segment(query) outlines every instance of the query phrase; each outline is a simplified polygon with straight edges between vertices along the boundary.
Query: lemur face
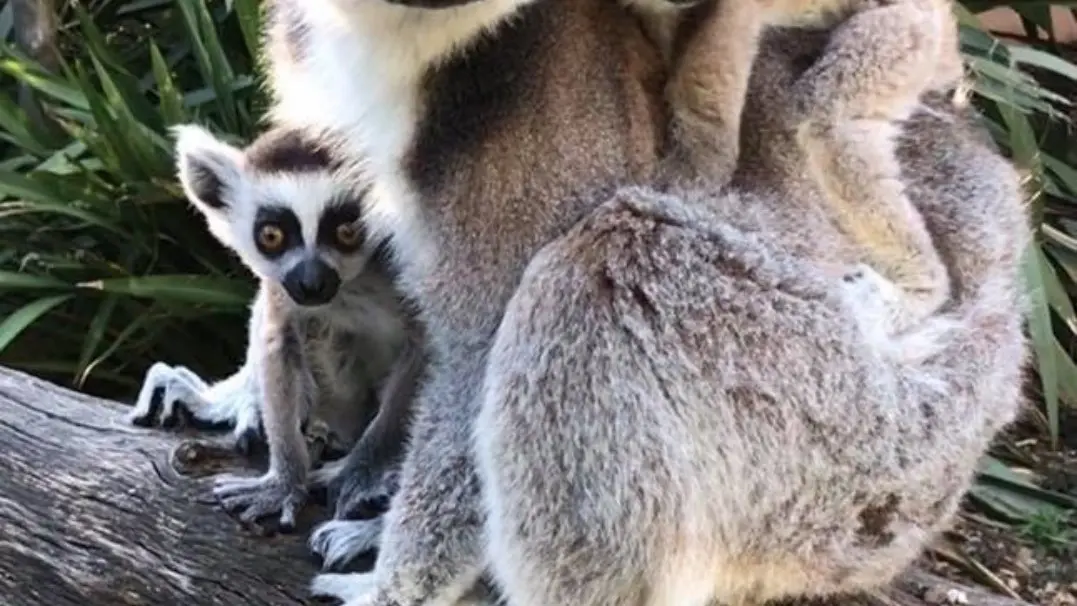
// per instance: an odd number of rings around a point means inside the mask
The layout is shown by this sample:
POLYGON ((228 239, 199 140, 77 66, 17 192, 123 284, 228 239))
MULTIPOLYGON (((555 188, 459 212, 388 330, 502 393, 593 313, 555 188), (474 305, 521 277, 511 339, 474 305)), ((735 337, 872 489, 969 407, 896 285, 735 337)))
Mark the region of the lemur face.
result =
POLYGON ((361 221, 362 202, 369 185, 345 178, 341 166, 326 149, 303 137, 298 131, 271 130, 242 151, 218 139, 199 126, 177 126, 177 160, 181 184, 194 206, 206 217, 210 231, 221 242, 235 251, 249 268, 261 278, 279 282, 298 306, 319 306, 331 302, 341 285, 361 273, 374 250, 361 221))

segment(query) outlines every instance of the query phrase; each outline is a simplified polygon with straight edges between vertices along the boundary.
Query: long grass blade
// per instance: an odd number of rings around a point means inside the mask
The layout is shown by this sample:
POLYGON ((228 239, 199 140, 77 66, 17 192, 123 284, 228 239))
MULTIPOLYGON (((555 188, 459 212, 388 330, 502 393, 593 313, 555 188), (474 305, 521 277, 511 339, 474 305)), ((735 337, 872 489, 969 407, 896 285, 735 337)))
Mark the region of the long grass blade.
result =
POLYGON ((74 294, 64 294, 41 298, 29 303, 7 316, 0 324, 0 352, 4 351, 19 335, 36 321, 53 309, 73 298, 74 294))

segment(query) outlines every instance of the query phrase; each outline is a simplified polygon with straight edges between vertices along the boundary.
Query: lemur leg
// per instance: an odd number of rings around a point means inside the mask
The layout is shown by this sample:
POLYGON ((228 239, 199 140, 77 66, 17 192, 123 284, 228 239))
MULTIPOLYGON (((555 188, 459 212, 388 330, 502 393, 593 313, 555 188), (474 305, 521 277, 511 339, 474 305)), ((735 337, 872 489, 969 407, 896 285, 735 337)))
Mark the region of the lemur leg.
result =
POLYGON ((312 398, 316 395, 315 383, 303 358, 300 338, 295 327, 287 324, 277 327, 270 326, 265 333, 266 348, 261 366, 262 392, 266 397, 263 420, 270 450, 269 470, 261 477, 246 477, 229 474, 218 477, 212 491, 226 510, 239 512, 239 519, 249 523, 279 512, 279 527, 286 531, 294 529, 296 516, 307 500, 307 474, 310 467, 310 452, 300 426, 313 406, 312 398))
POLYGON ((896 119, 909 115, 916 106, 921 93, 928 90, 935 78, 936 67, 942 56, 942 28, 945 22, 935 11, 949 8, 926 8, 923 2, 903 2, 864 10, 852 16, 835 30, 819 59, 799 77, 792 92, 791 100, 797 121, 828 116, 832 119, 855 117, 877 117, 896 119))
POLYGON ((731 178, 739 157, 740 123, 750 75, 764 23, 762 14, 754 1, 721 1, 708 9, 713 12, 697 17, 701 23, 688 39, 682 51, 674 60, 673 71, 666 89, 666 97, 671 113, 669 131, 671 149, 663 171, 668 179, 686 175, 722 185, 731 178))
POLYGON ((906 313, 894 316, 897 331, 937 310, 949 296, 949 275, 923 219, 907 197, 896 152, 897 121, 904 119, 918 106, 921 95, 929 89, 942 48, 937 35, 945 21, 924 3, 904 3, 862 11, 838 28, 820 59, 799 78, 793 93, 794 118, 802 124, 799 137, 816 176, 825 191, 837 224, 860 245, 865 261, 898 287, 906 313))
POLYGON ((371 502, 385 499, 396 491, 397 472, 402 462, 413 406, 426 363, 423 345, 418 339, 408 339, 379 392, 380 407, 377 414, 345 459, 345 464, 330 484, 330 494, 335 496, 334 517, 338 519, 348 519, 371 502))
POLYGON ((376 416, 367 427, 358 441, 344 458, 326 465, 311 474, 311 486, 327 486, 328 500, 334 507, 334 520, 323 524, 312 535, 310 545, 313 552, 322 557, 323 570, 338 570, 355 558, 376 548, 382 526, 381 516, 388 509, 389 501, 399 486, 399 470, 404 452, 413 404, 426 364, 425 352, 418 332, 413 332, 406 342, 379 391, 379 408, 376 416), (361 518, 354 523, 344 523, 361 518))
POLYGON ((812 129, 813 134, 802 138, 813 171, 824 189, 830 212, 842 230, 858 243, 864 261, 897 287, 895 307, 904 311, 890 316, 893 331, 902 331, 912 323, 933 313, 948 299, 950 292, 949 273, 923 218, 906 194, 893 139, 897 125, 875 120, 851 120, 820 129, 812 129))
POLYGON ((312 585, 313 593, 345 599, 347 606, 366 604, 381 606, 448 606, 456 604, 473 589, 484 569, 479 485, 471 450, 473 418, 485 371, 485 357, 471 350, 454 355, 450 351, 431 366, 429 378, 421 383, 410 443, 405 454, 399 490, 394 494, 384 520, 376 566, 371 573, 317 576, 312 585))

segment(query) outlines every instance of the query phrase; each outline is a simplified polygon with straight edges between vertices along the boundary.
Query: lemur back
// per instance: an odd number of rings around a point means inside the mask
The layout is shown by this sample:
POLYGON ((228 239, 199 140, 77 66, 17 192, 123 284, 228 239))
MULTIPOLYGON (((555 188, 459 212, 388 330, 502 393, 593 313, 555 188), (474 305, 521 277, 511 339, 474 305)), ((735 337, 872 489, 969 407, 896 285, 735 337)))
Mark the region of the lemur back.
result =
POLYGON ((190 373, 161 366, 150 372, 133 415, 144 424, 154 415, 153 392, 163 388, 166 417, 181 408, 196 421, 235 421, 234 435, 244 440, 263 426, 270 457, 269 471, 261 478, 219 477, 214 492, 228 510, 242 510, 240 518, 248 522, 279 512, 282 528, 289 528, 306 498, 311 461, 302 427, 328 438, 350 454, 334 468, 334 478, 323 472, 315 477, 320 482, 348 486, 337 505, 341 515, 361 501, 387 497, 402 448, 418 366, 412 352, 421 349, 421 331, 394 283, 395 276, 385 252, 387 246, 367 238, 361 221, 362 199, 370 185, 331 153, 321 141, 298 130, 271 129, 241 151, 198 127, 189 125, 176 128, 179 178, 191 202, 206 218, 210 231, 259 277, 259 288, 251 309, 247 358, 235 377, 224 380, 234 396, 230 401, 213 401, 214 388, 191 382, 190 373), (236 410, 238 404, 257 407, 256 411, 236 410))

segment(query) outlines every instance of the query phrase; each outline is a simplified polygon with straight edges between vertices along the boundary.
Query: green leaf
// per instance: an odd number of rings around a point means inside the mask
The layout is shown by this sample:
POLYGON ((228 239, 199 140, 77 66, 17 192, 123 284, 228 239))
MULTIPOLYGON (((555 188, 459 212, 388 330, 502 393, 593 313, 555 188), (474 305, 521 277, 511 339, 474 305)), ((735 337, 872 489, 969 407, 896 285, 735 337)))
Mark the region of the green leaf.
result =
POLYGON ((241 281, 200 275, 174 274, 138 277, 101 279, 77 284, 81 288, 94 289, 109 293, 169 301, 230 307, 243 306, 249 304, 252 294, 248 285, 241 281))
POLYGON ((1057 362, 1055 356, 1055 339, 1051 323, 1050 311, 1047 303, 1044 282, 1044 269, 1036 249, 1032 248, 1024 254, 1023 267, 1030 300, 1029 329, 1038 371, 1040 376, 1047 415, 1052 446, 1057 447, 1059 436, 1059 408, 1060 394, 1057 362))
POLYGON ((88 52, 104 88, 109 103, 116 109, 130 116, 132 121, 147 124, 158 131, 163 129, 159 114, 147 99, 138 81, 112 52, 104 37, 80 3, 75 3, 74 7, 88 52))
POLYGON ((185 122, 187 118, 183 102, 183 98, 172 78, 170 70, 157 45, 150 40, 150 48, 152 69, 157 91, 160 101, 160 110, 165 122, 169 126, 185 122))
POLYGON ((77 86, 72 86, 61 79, 44 74, 35 68, 16 59, 9 59, 0 60, 0 71, 11 76, 44 94, 76 109, 84 111, 90 109, 85 96, 77 86))
POLYGON ((24 150, 40 157, 48 155, 50 150, 45 142, 38 139, 29 127, 30 120, 23 110, 5 94, 0 94, 0 129, 9 136, 12 142, 24 150))
POLYGON ((87 334, 83 342, 83 346, 79 356, 75 374, 76 383, 80 388, 85 381, 88 368, 103 339, 119 300, 119 296, 107 296, 103 300, 99 308, 90 322, 87 334))
POLYGON ((12 197, 14 201, 0 203, 0 216, 10 216, 18 214, 43 213, 68 216, 108 230, 122 237, 128 238, 132 237, 124 228, 104 216, 79 207, 74 201, 64 201, 57 191, 57 182, 50 186, 28 176, 12 172, 0 171, 0 197, 12 197))
POLYGON ((989 483, 1032 498, 1041 503, 1065 509, 1077 509, 1077 498, 1066 494, 1041 488, 1035 482, 1039 478, 1028 473, 1023 474, 1019 473, 995 457, 985 456, 978 461, 977 468, 977 478, 981 481, 989 483))
POLYGON ((1060 57, 1029 46, 1021 45, 1014 45, 1009 48, 1011 58, 1018 63, 1022 63, 1050 71, 1073 81, 1077 81, 1077 65, 1070 62, 1060 57))
POLYGON ((1041 270, 1040 274, 1043 279, 1043 283, 1046 301, 1071 331, 1077 336, 1077 313, 1069 296, 1066 292, 1061 280, 1048 258, 1045 249, 1037 246, 1033 249, 1041 270))
POLYGON ((259 57, 261 53, 262 30, 261 23, 261 3, 257 0, 233 0, 233 9, 237 17, 247 50, 250 57, 259 57))
POLYGON ((235 133, 239 128, 236 106, 230 83, 234 76, 215 31, 212 20, 204 3, 193 0, 177 0, 178 6, 185 22, 199 70, 204 80, 211 83, 217 102, 217 107, 223 119, 225 129, 235 133))
POLYGON ((48 276, 19 272, 0 270, 0 292, 15 290, 41 290, 70 289, 71 285, 59 279, 48 276))
POLYGON ((65 294, 41 298, 25 305, 6 317, 0 325, 0 352, 4 351, 24 330, 50 311, 61 304, 73 298, 74 294, 65 294))
POLYGON ((1049 154, 1043 153, 1041 157, 1044 165, 1054 178, 1058 180, 1072 195, 1077 196, 1077 168, 1067 164, 1061 160, 1049 154))
POLYGON ((148 313, 137 317, 134 321, 127 325, 123 329, 101 355, 94 359, 79 370, 76 370, 77 377, 76 384, 80 386, 84 383, 100 364, 114 355, 119 348, 130 340, 138 331, 143 329, 154 317, 148 313))

